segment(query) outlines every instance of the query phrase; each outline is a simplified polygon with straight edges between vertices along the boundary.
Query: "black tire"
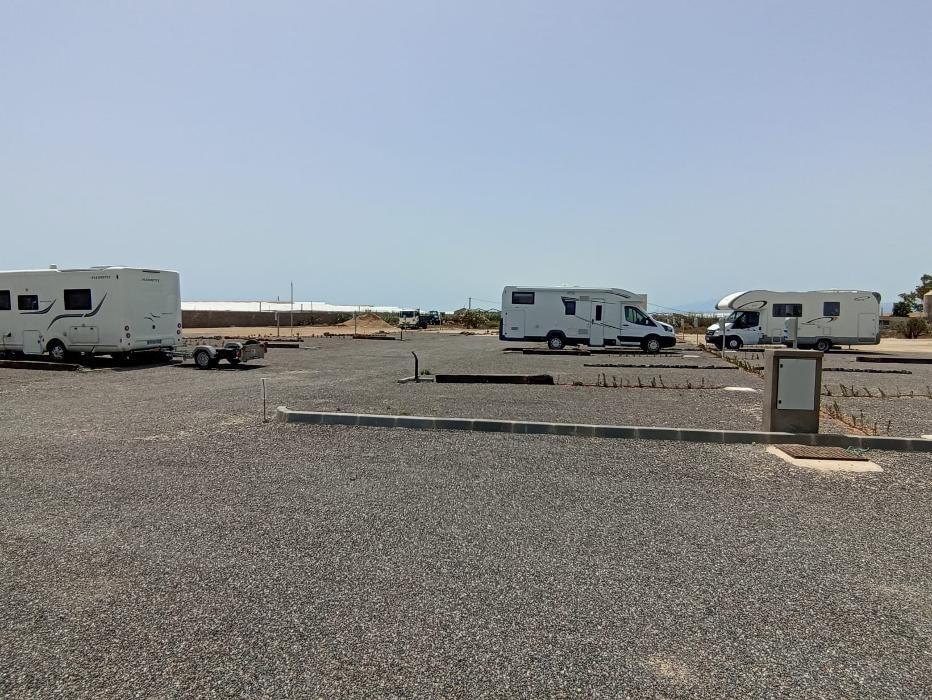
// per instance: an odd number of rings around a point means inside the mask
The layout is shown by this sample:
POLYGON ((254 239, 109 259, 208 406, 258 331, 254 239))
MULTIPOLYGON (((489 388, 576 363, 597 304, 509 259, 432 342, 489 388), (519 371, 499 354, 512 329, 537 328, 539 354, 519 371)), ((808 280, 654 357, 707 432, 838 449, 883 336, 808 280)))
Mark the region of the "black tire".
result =
POLYGON ((235 366, 239 365, 241 361, 240 359, 236 359, 232 358, 228 360, 229 364, 235 366))
POLYGON ((829 339, 822 338, 817 341, 814 347, 818 352, 826 353, 831 350, 832 344, 829 339))
POLYGON ((213 358, 211 358, 210 353, 206 350, 199 350, 195 352, 193 357, 195 365, 200 369, 208 369, 214 366, 213 358))
POLYGON ((51 359, 57 362, 62 362, 66 361, 68 354, 64 344, 59 340, 51 340, 47 346, 47 350, 51 359))
POLYGON ((643 352, 651 354, 658 354, 662 348, 660 338, 652 335, 644 338, 641 343, 641 348, 643 352))
POLYGON ((548 336, 547 341, 548 348, 552 350, 561 350, 565 348, 566 343, 565 339, 561 334, 553 333, 548 336))
POLYGON ((739 337, 735 336, 731 336, 726 339, 726 348, 729 350, 733 350, 735 351, 740 350, 743 345, 743 341, 739 337))

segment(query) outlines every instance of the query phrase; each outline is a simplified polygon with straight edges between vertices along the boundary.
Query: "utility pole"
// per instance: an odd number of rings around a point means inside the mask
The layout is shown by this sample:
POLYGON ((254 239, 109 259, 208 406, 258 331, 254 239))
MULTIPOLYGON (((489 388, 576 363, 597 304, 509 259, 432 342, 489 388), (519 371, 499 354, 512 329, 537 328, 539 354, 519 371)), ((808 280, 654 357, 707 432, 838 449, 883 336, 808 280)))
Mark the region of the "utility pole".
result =
POLYGON ((468 310, 471 310, 471 297, 469 297, 468 300, 468 310))
POLYGON ((294 324, 293 319, 293 311, 294 295, 293 280, 290 283, 290 315, 291 335, 294 336, 294 332, 293 328, 294 324))

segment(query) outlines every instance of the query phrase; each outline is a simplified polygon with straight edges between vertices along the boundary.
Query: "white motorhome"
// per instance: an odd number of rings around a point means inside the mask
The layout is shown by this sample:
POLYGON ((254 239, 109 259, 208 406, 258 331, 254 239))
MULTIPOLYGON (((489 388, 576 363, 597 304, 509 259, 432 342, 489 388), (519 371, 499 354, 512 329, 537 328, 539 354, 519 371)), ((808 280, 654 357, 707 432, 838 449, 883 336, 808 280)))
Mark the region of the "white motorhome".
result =
POLYGON ((179 274, 171 271, 103 266, 84 269, 50 269, 0 272, 0 351, 38 355, 48 352, 55 360, 63 360, 69 352, 77 352, 125 357, 141 351, 172 352, 180 342, 182 325, 179 274))
POLYGON ((717 310, 732 312, 721 322, 707 328, 706 341, 721 348, 723 335, 721 327, 724 323, 725 348, 736 350, 747 344, 768 343, 790 343, 784 339, 784 330, 787 319, 798 318, 797 344, 801 348, 813 348, 826 353, 834 345, 879 344, 880 293, 871 291, 832 290, 799 292, 781 292, 765 290, 754 290, 729 294, 716 305, 717 310))
POLYGON ((508 286, 503 289, 500 339, 506 341, 544 341, 551 349, 558 350, 567 345, 586 345, 598 347, 606 345, 638 345, 646 352, 656 353, 677 343, 673 326, 659 322, 646 313, 647 296, 615 288, 543 287, 528 287, 508 286))

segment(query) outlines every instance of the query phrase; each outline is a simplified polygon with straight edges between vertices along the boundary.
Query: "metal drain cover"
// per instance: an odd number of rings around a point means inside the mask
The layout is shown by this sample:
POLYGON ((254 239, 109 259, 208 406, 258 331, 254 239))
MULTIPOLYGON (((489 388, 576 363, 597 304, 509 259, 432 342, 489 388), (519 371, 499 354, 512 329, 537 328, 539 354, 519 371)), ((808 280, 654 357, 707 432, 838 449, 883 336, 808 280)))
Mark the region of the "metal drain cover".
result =
POLYGON ((781 444, 775 446, 780 450, 792 457, 798 459, 836 460, 855 461, 869 461, 868 458, 856 452, 836 447, 828 447, 812 446, 796 444, 781 444))

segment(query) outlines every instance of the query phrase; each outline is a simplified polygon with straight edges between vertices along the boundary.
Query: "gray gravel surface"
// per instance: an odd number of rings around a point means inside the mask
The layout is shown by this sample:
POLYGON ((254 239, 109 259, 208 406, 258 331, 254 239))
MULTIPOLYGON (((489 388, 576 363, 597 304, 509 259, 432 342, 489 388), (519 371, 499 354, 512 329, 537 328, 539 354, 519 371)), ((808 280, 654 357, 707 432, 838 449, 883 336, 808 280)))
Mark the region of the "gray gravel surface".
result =
MULTIPOLYGON (((270 405, 286 405, 293 409, 598 423, 732 429, 760 429, 762 380, 741 371, 693 370, 603 370, 583 367, 587 357, 525 355, 501 350, 508 345, 488 336, 440 336, 430 333, 402 343, 319 338, 307 344, 307 350, 272 349, 262 366, 202 371, 190 364, 122 370, 105 367, 97 371, 74 373, 5 370, 3 375, 17 381, 0 385, 0 399, 35 394, 48 398, 40 410, 55 415, 55 421, 70 423, 73 407, 88 401, 109 408, 120 407, 128 418, 140 396, 164 406, 164 410, 147 416, 143 424, 128 419, 127 431, 146 430, 173 422, 172 416, 183 410, 186 423, 196 423, 222 408, 222 421, 230 420, 230 412, 256 414, 261 377, 268 379, 270 405), (398 379, 413 374, 412 350, 419 353, 422 368, 432 372, 553 373, 559 386, 398 384, 398 379), (758 389, 755 393, 715 390, 611 388, 572 385, 575 381, 595 385, 600 374, 630 383, 678 385, 743 386, 758 389)), ((706 354, 676 360, 685 364, 722 363, 706 354)), ((671 358, 659 357, 652 361, 668 365, 671 358)), ((638 356, 638 362, 651 363, 649 356, 638 356)))
MULTIPOLYGON (((885 473, 856 476, 819 474, 791 467, 754 446, 733 447, 441 432, 256 425, 192 433, 170 439, 61 437, 36 450, 29 440, 4 440, 0 648, 0 692, 7 696, 147 697, 464 696, 611 696, 718 697, 739 695, 913 697, 932 690, 932 593, 929 459, 910 455, 878 454, 885 473)), ((4 423, 22 437, 31 428, 4 423)))
MULTIPOLYGON (((555 387, 547 394, 511 394, 548 387, 470 387, 470 391, 431 395, 440 386, 396 384, 409 368, 408 348, 422 350, 435 371, 540 371, 536 355, 505 359, 496 342, 469 337, 398 344, 323 340, 317 349, 272 351, 264 368, 206 372, 174 366, 54 373, 8 370, 0 375, 0 693, 12 697, 602 696, 712 697, 733 696, 916 697, 932 693, 932 475, 932 457, 876 452, 883 474, 823 474, 791 467, 756 446, 719 446, 535 436, 291 426, 259 421, 259 377, 268 377, 272 400, 302 408, 329 401, 344 409, 407 407, 467 414, 480 408, 512 417, 585 416, 708 427, 720 407, 740 426, 753 429, 760 398, 693 402, 694 392, 555 387)), ((581 359, 544 358, 574 377, 581 359)))
MULTIPOLYGON (((858 369, 907 369, 911 371, 910 375, 846 372, 823 372, 823 385, 832 395, 822 397, 823 406, 830 406, 834 402, 846 413, 860 418, 863 412, 865 421, 872 427, 874 423, 883 428, 882 434, 888 434, 886 425, 890 424, 889 435, 911 437, 932 433, 932 365, 880 364, 857 363, 858 353, 832 351, 824 356, 824 366, 858 369), (844 393, 850 393, 855 388, 862 397, 845 398, 844 393), (882 391, 886 398, 867 398, 865 394, 869 393, 876 397, 880 397, 882 391), (897 395, 911 393, 913 397, 893 398, 897 395)), ((759 352, 750 351, 740 353, 740 357, 758 365, 763 364, 759 352)), ((852 432, 841 426, 832 426, 824 421, 830 431, 852 432)))

